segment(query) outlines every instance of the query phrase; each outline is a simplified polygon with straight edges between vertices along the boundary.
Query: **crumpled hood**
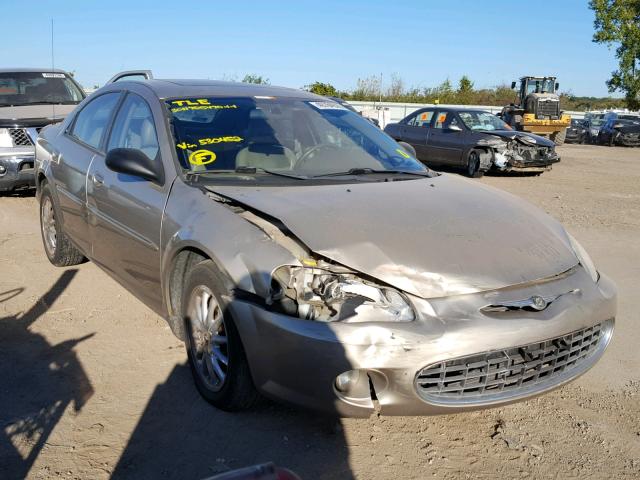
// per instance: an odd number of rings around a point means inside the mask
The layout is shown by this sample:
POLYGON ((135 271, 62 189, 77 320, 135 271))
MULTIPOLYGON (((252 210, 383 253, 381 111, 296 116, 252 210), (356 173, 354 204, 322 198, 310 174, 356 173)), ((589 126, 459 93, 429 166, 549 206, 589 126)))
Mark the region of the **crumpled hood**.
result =
POLYGON ((280 187, 260 187, 208 186, 209 190, 278 219, 314 252, 408 292, 426 298, 495 289, 545 278, 567 271, 578 263, 562 226, 540 210, 510 194, 475 182, 447 175, 432 178, 403 181, 332 185, 308 185, 280 187))
MULTIPOLYGON (((518 138, 522 139, 524 137, 536 140, 535 141, 535 145, 538 145, 546 147, 554 147, 555 143, 547 138, 530 133, 526 132, 511 130, 493 130, 495 131, 490 131, 482 132, 488 134, 510 139, 518 138)), ((525 139, 525 143, 530 144, 526 140, 525 139)))
POLYGON ((19 126, 24 122, 33 124, 41 122, 42 125, 58 121, 65 118, 69 113, 75 109, 77 105, 24 105, 26 106, 0 107, 0 123, 7 123, 6 120, 11 120, 11 123, 19 126))

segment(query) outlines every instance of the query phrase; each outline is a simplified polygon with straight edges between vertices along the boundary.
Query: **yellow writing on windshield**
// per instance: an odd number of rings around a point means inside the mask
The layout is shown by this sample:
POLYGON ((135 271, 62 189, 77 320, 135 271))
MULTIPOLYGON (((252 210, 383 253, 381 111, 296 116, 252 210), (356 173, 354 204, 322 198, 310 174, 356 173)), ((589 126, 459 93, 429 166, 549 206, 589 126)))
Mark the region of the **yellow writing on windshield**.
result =
POLYGON ((197 140, 198 144, 191 143, 185 142, 178 143, 176 146, 181 149, 186 150, 197 148, 199 146, 210 145, 222 143, 233 143, 242 142, 243 138, 236 136, 223 136, 221 137, 216 137, 202 138, 197 140))
POLYGON ((238 108, 236 104, 226 105, 211 104, 209 100, 205 98, 199 99, 190 99, 174 100, 170 102, 172 106, 169 110, 174 113, 185 111, 202 110, 234 109, 238 108))

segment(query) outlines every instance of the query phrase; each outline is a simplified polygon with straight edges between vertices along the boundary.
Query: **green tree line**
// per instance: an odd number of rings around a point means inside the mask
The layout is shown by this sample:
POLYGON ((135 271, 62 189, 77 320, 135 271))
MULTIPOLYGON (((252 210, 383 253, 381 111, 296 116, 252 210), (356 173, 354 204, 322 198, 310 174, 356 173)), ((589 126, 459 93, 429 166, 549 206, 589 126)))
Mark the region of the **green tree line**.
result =
MULTIPOLYGON (((397 75, 392 75, 390 81, 381 88, 380 77, 374 76, 358 79, 355 89, 340 91, 330 84, 317 81, 302 88, 319 95, 339 97, 348 100, 398 102, 403 103, 431 103, 469 105, 505 106, 516 101, 517 92, 511 89, 509 85, 501 85, 491 88, 484 88, 476 89, 472 80, 466 75, 462 76, 455 86, 449 79, 434 87, 407 87, 404 81, 397 75)), ((625 100, 621 98, 603 97, 590 97, 578 96, 565 92, 560 95, 562 108, 566 110, 599 110, 609 108, 625 108, 625 100)))

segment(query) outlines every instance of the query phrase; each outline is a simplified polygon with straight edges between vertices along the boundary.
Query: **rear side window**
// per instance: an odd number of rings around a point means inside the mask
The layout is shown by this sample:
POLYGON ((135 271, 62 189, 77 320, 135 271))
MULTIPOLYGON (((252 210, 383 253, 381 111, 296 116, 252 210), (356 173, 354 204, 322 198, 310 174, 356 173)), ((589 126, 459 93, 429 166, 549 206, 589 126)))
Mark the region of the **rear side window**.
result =
POLYGON ((89 102, 78 114, 70 134, 93 148, 99 149, 108 124, 120 96, 120 92, 115 92, 102 95, 89 102))
POLYGON ((430 111, 426 111, 420 112, 407 121, 407 125, 422 127, 429 127, 434 111, 430 111))
POLYGON ((117 114, 109 141, 107 150, 118 148, 127 148, 140 150, 151 159, 155 159, 159 150, 159 146, 152 113, 149 106, 146 101, 137 95, 130 93, 126 98, 117 114))

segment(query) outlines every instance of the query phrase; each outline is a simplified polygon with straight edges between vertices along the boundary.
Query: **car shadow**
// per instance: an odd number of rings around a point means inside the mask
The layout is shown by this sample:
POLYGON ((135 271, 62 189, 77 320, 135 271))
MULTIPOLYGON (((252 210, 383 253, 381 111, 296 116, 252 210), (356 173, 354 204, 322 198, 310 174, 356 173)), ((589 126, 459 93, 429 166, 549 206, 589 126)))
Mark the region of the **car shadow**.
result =
MULTIPOLYGON (((264 398, 254 407, 245 411, 230 413, 217 409, 202 398, 196 388, 188 362, 175 366, 164 382, 156 387, 113 472, 112 479, 132 479, 139 480, 163 478, 188 479, 202 479, 245 467, 270 462, 293 471, 303 479, 354 479, 349 464, 349 453, 340 418, 330 405, 328 414, 286 406, 264 398)), ((268 329, 274 326, 264 324, 259 319, 254 327, 249 313, 241 320, 254 337, 242 339, 246 350, 256 340, 279 346, 290 353, 286 356, 275 353, 259 361, 270 362, 271 370, 291 372, 279 387, 286 389, 297 389, 299 394, 310 385, 307 379, 312 378, 316 385, 325 384, 332 390, 335 373, 330 369, 322 369, 324 357, 316 362, 311 361, 309 349, 322 344, 315 339, 306 342, 303 336, 292 338, 268 329), (297 375, 305 375, 297 380, 297 375)), ((332 341, 336 338, 330 325, 326 324, 325 341, 332 345, 331 356, 334 370, 346 371, 352 368, 340 343, 332 341)), ((227 320, 233 319, 229 309, 224 315, 227 320)))
MULTIPOLYGON (((53 345, 42 335, 33 331, 32 326, 50 307, 68 286, 78 270, 66 270, 54 284, 28 311, 0 318, 0 405, 0 478, 22 478, 26 477, 53 430, 68 406, 72 404, 76 412, 81 410, 93 393, 93 388, 74 350, 77 344, 93 336, 92 334, 53 345)), ((0 304, 24 292, 23 287, 0 293, 0 304)))
POLYGON ((9 191, 0 191, 0 198, 5 197, 27 198, 36 196, 36 188, 23 188, 25 189, 20 189, 9 191))
POLYGON ((200 479, 251 465, 269 462, 290 469, 304 479, 353 479, 348 460, 348 449, 339 419, 281 405, 265 400, 249 412, 229 413, 218 410, 202 399, 194 386, 189 366, 182 364, 175 367, 165 382, 156 388, 118 463, 113 472, 112 479, 134 479, 139 480, 163 478, 200 479))

